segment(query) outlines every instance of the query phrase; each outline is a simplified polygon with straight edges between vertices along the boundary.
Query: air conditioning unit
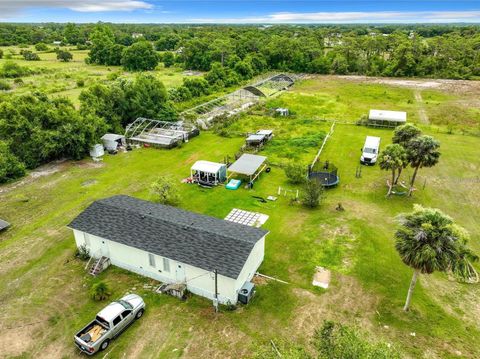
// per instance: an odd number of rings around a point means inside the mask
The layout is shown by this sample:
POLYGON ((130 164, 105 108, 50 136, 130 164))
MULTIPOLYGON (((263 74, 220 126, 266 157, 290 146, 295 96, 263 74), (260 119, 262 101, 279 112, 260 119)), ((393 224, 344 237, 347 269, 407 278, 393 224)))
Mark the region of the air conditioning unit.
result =
POLYGON ((255 293, 255 286, 253 283, 246 281, 248 282, 245 282, 241 289, 239 291, 238 296, 238 300, 239 302, 244 304, 248 304, 250 300, 251 300, 255 293))

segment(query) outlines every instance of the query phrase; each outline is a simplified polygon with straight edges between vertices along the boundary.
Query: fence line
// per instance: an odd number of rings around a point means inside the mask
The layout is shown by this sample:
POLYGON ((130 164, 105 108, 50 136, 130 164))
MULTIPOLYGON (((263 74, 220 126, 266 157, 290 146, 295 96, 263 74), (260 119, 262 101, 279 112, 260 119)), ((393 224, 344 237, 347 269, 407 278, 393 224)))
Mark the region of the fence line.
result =
POLYGON ((329 132, 326 136, 321 146, 314 159, 312 163, 311 168, 313 168, 319 157, 329 137, 333 134, 336 122, 335 120, 332 124, 332 125, 329 132))

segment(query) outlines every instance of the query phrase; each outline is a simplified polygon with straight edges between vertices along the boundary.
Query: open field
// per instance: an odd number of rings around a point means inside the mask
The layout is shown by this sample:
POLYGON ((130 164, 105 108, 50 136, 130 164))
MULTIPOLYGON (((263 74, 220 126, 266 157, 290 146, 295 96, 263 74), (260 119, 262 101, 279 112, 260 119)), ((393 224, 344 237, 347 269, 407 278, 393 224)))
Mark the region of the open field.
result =
MULTIPOLYGON (((338 124, 320 159, 332 161, 339 169, 341 184, 327 193, 321 209, 307 210, 281 196, 276 202, 261 203, 251 196, 275 195, 278 187, 297 188, 288 184, 282 169, 273 165, 271 173, 262 175, 253 190, 228 191, 221 187, 209 190, 181 183, 183 208, 223 218, 234 207, 269 214, 266 253, 260 272, 288 281, 287 285, 270 281, 258 287, 258 295, 249 306, 214 316, 210 301, 194 296, 185 302, 154 294, 143 286, 151 281, 112 267, 95 279, 83 271, 84 262, 74 259, 75 245, 71 231, 65 225, 95 199, 123 193, 150 200, 149 185, 159 176, 169 174, 179 181, 189 175, 189 166, 199 159, 218 161, 237 152, 245 139, 239 134, 263 128, 274 128, 276 136, 263 152, 276 164, 294 161, 307 165, 318 150, 319 139, 331 126, 323 117, 353 121, 371 108, 407 109, 410 119, 420 123, 413 89, 375 83, 357 84, 351 79, 328 78, 305 80, 280 97, 267 102, 268 108, 283 104, 296 112, 292 118, 271 118, 255 110, 243 116, 227 128, 231 137, 222 137, 207 131, 180 148, 169 150, 142 149, 107 157, 102 164, 95 164, 89 160, 58 163, 36 171, 22 181, 0 187, 0 216, 14 225, 0 236, 0 352, 7 357, 36 358, 78 358, 72 336, 106 304, 91 301, 88 291, 92 283, 102 279, 110 284, 113 299, 133 290, 143 296, 147 304, 146 316, 111 344, 110 358, 203 358, 248 357, 260 346, 269 346, 269 339, 293 341, 309 346, 314 332, 326 318, 359 327, 373 338, 395 344, 406 357, 442 358, 457 357, 480 358, 479 286, 453 283, 443 275, 422 276, 414 294, 412 310, 405 315, 402 308, 412 271, 401 263, 393 245, 396 215, 411 210, 414 203, 440 208, 471 232, 471 248, 480 254, 480 244, 479 137, 441 133, 431 126, 422 124, 423 131, 440 139, 442 155, 439 165, 431 169, 422 169, 417 182, 419 189, 412 198, 399 197, 385 198, 387 173, 375 167, 363 167, 361 179, 354 176, 366 134, 382 137, 382 147, 390 141, 392 130, 373 129, 352 125, 338 124), (331 286, 328 290, 315 289, 311 284, 314 268, 320 265, 334 270, 331 286), (334 210, 339 202, 345 207, 345 213, 334 210)), ((430 89, 422 97, 448 103, 455 94, 441 98, 443 91, 430 89)), ((407 170, 404 179, 412 172, 407 170)))
MULTIPOLYGON (((53 96, 65 96, 78 105, 78 97, 83 87, 78 85, 76 81, 83 80, 85 88, 97 81, 107 82, 112 80, 113 77, 119 76, 127 78, 134 76, 134 73, 125 72, 120 66, 110 66, 88 65, 84 62, 88 54, 88 50, 79 50, 64 48, 72 53, 73 57, 72 61, 65 63, 56 59, 56 53, 52 52, 37 52, 41 61, 27 61, 19 54, 21 49, 17 47, 0 47, 5 54, 14 53, 11 59, 0 59, 0 66, 6 61, 13 61, 22 66, 26 66, 32 69, 40 71, 40 73, 22 78, 24 84, 16 84, 11 80, 7 80, 11 85, 14 91, 19 93, 37 90, 41 90, 53 96)), ((180 86, 185 76, 181 68, 164 68, 161 63, 156 71, 150 71, 168 88, 180 86)), ((32 46, 30 50, 36 52, 32 46)))

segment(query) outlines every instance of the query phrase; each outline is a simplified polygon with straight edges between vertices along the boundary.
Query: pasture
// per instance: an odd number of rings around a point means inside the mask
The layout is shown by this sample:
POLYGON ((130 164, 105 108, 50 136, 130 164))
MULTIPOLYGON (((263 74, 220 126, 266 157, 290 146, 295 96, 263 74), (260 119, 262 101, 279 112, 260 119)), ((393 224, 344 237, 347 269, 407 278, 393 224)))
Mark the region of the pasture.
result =
MULTIPOLYGON (((74 58, 69 62, 62 62, 56 59, 56 53, 52 51, 42 52, 35 51, 33 47, 27 48, 37 53, 40 57, 40 61, 26 61, 20 54, 21 49, 17 47, 0 47, 4 54, 4 58, 0 60, 0 66, 7 61, 12 61, 35 70, 38 73, 28 76, 22 78, 23 83, 15 83, 13 79, 7 81, 12 87, 12 91, 19 93, 40 90, 52 96, 63 96, 69 98, 77 107, 79 104, 78 97, 83 88, 88 86, 97 81, 107 83, 112 81, 118 77, 130 78, 135 74, 126 72, 119 66, 86 65, 85 60, 88 54, 88 50, 77 50, 74 48, 62 47, 63 50, 70 51, 74 58)), ((187 76, 181 68, 164 68, 161 63, 156 70, 150 72, 163 82, 167 89, 181 85, 183 78, 187 76)))
MULTIPOLYGON (((281 106, 289 107, 296 115, 285 118, 268 116, 268 110, 254 109, 225 127, 223 137, 211 132, 203 132, 184 146, 171 150, 140 149, 107 157, 99 164, 87 159, 77 162, 55 163, 35 171, 23 180, 0 187, 0 216, 14 225, 0 236, 0 301, 0 351, 7 357, 27 358, 78 357, 72 336, 106 304, 90 300, 89 287, 101 279, 110 285, 112 299, 131 291, 143 295, 147 304, 146 316, 112 343, 109 358, 248 357, 271 341, 301 344, 309 348, 314 331, 326 320, 334 320, 360 328, 370 338, 394 344, 406 356, 436 358, 460 357, 475 358, 480 357, 480 327, 478 323, 480 290, 478 285, 458 284, 439 274, 421 277, 415 292, 411 312, 403 313, 402 307, 412 272, 400 261, 393 242, 397 214, 411 210, 414 203, 440 208, 471 233, 471 248, 480 254, 479 205, 480 137, 447 132, 446 128, 422 123, 414 89, 377 83, 358 83, 352 80, 329 77, 308 79, 281 96, 267 101, 266 108, 281 106), (78 213, 96 199, 118 194, 126 194, 152 200, 149 186, 158 176, 169 175, 176 179, 181 190, 181 208, 224 218, 233 207, 269 214, 265 260, 259 272, 290 282, 286 284, 268 281, 258 286, 258 294, 250 305, 215 315, 210 302, 194 295, 185 302, 156 294, 144 287, 152 281, 113 267, 94 279, 84 271, 84 263, 74 258, 75 246, 72 233, 66 226, 78 213), (366 134, 382 137, 382 148, 391 141, 392 131, 339 123, 320 158, 334 163, 339 168, 340 186, 327 191, 320 209, 308 210, 281 195, 276 202, 261 203, 252 196, 276 195, 278 186, 291 189, 301 188, 289 184, 280 165, 292 160, 307 165, 313 158, 331 123, 323 118, 337 118, 354 122, 369 108, 407 109, 410 120, 420 124, 424 132, 440 139, 442 156, 437 167, 420 170, 415 196, 385 198, 388 174, 377 167, 362 167, 361 179, 354 176, 366 134), (226 155, 233 156, 244 142, 243 134, 261 128, 274 128, 276 138, 261 151, 272 161, 272 171, 262 175, 252 190, 227 191, 222 187, 207 189, 180 183, 196 160, 222 161, 226 155), (333 269, 332 285, 326 290, 317 289, 310 284, 316 265, 333 269), (342 202, 344 213, 334 210, 342 202)), ((423 96, 448 106, 458 95, 430 89, 423 96)), ((95 66, 84 70, 78 62, 79 71, 97 71, 106 77, 109 69, 95 66)), ((435 107, 424 106, 430 115, 435 107)), ((403 175, 406 180, 411 173, 409 168, 403 175)))

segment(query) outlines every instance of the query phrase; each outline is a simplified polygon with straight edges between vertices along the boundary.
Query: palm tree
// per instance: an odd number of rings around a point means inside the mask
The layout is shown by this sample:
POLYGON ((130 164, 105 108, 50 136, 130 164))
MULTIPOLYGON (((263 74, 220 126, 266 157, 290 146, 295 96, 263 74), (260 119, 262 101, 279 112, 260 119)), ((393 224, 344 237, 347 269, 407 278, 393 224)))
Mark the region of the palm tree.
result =
POLYGON ((390 170, 392 173, 392 177, 387 196, 391 195, 396 178, 396 172, 401 170, 408 163, 407 158, 406 151, 401 145, 397 144, 389 144, 382 152, 380 158, 379 165, 381 169, 386 170, 390 170))
POLYGON ((415 204, 413 212, 399 217, 400 226, 395 234, 396 241, 395 246, 403 262, 414 270, 403 311, 408 311, 416 282, 419 274, 430 274, 436 271, 452 273, 460 280, 467 281, 478 280, 478 276, 471 263, 478 260, 477 256, 467 248, 468 233, 462 228, 454 223, 452 219, 437 209, 425 208, 415 204))
POLYGON ((439 149, 440 143, 432 137, 427 135, 423 135, 412 139, 408 144, 407 149, 407 156, 411 166, 414 170, 411 180, 409 194, 411 196, 414 188, 413 186, 417 175, 418 169, 424 167, 432 167, 438 163, 440 155, 439 149))
MULTIPOLYGON (((421 135, 421 130, 414 125, 409 123, 398 127, 394 130, 394 134, 392 140, 393 144, 398 144, 406 149, 410 141, 415 138, 421 135)), ((397 176, 394 181, 394 184, 397 184, 400 177, 403 169, 407 167, 408 163, 405 162, 403 167, 399 168, 397 172, 397 176)))

